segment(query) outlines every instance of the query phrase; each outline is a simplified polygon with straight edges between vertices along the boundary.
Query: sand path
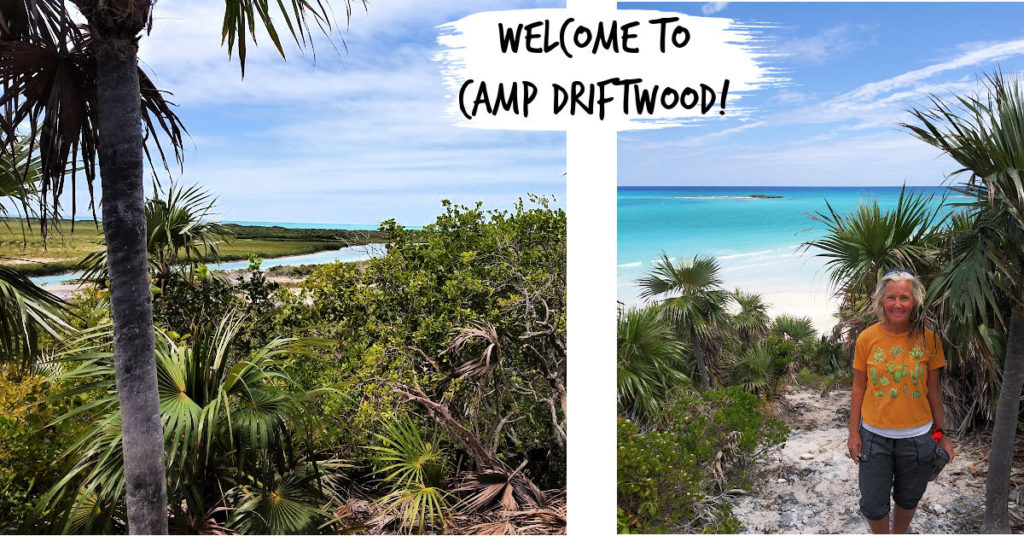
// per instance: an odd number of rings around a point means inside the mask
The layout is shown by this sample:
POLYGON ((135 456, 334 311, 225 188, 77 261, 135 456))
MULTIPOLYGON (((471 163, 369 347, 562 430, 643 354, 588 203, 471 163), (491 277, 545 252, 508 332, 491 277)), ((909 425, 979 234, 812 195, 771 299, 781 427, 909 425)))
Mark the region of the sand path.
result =
MULTIPOLYGON (((834 391, 823 397, 808 389, 799 387, 782 391, 782 404, 792 431, 784 447, 766 455, 764 481, 755 494, 733 498, 734 512, 750 533, 865 533, 869 529, 859 513, 857 467, 848 457, 846 445, 850 390, 834 391)), ((985 452, 984 445, 957 445, 958 456, 928 487, 910 528, 911 533, 978 533, 984 506, 984 472, 987 468, 987 462, 976 463, 975 468, 981 470, 980 476, 974 476, 968 468, 979 461, 985 452)))

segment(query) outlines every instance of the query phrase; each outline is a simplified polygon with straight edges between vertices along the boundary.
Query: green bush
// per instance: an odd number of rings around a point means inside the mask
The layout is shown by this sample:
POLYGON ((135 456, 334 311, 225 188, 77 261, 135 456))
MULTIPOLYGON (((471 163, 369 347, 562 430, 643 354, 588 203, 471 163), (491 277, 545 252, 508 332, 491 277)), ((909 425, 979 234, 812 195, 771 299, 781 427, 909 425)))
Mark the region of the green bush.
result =
POLYGON ((702 489, 703 477, 695 455, 684 448, 679 436, 670 432, 653 431, 646 433, 641 433, 635 424, 627 420, 618 419, 618 455, 617 478, 619 508, 623 510, 628 526, 640 532, 672 532, 675 525, 692 521, 694 516, 693 505, 705 498, 702 489))
POLYGON ((299 382, 334 387, 338 394, 323 398, 324 414, 343 415, 345 422, 332 430, 332 439, 346 446, 342 455, 364 465, 366 453, 351 447, 370 444, 381 431, 379 423, 409 411, 420 413, 423 408, 394 391, 395 385, 420 386, 434 400, 445 400, 455 418, 486 440, 496 430, 497 457, 513 466, 528 459, 527 470, 539 485, 555 488, 564 485, 564 450, 559 433, 563 431, 565 305, 565 212, 549 208, 545 198, 534 198, 507 212, 443 203, 444 211, 435 222, 414 233, 390 221, 381 224, 387 254, 360 265, 337 263, 321 266, 301 285, 298 296, 282 296, 274 321, 279 332, 324 338, 335 342, 335 353, 316 366, 306 365, 299 382), (515 418, 501 423, 512 412, 515 418))
POLYGON ((164 281, 162 290, 155 294, 153 302, 153 315, 155 323, 179 334, 191 334, 201 327, 216 323, 231 309, 235 301, 232 285, 225 279, 212 276, 200 277, 181 270, 172 270, 164 281))
POLYGON ((852 379, 853 375, 852 370, 842 371, 838 371, 827 374, 820 374, 807 367, 803 367, 797 374, 796 379, 797 383, 804 386, 820 392, 823 394, 839 386, 844 386, 849 387, 852 383, 852 379))
POLYGON ((799 370, 796 376, 796 380, 798 384, 815 390, 819 390, 823 387, 825 380, 822 376, 816 373, 805 366, 799 370))
POLYGON ((85 399, 84 395, 71 401, 53 401, 54 383, 50 378, 40 375, 14 376, 9 367, 0 365, 0 534, 9 534, 16 531, 30 519, 33 502, 39 494, 65 474, 68 463, 61 455, 83 427, 78 422, 68 422, 53 426, 48 426, 60 412, 85 399))
POLYGON ((642 532, 734 532, 739 526, 727 503, 711 501, 707 498, 735 488, 750 489, 757 476, 754 470, 755 454, 759 446, 779 444, 785 441, 789 430, 780 420, 763 418, 760 399, 736 386, 703 392, 687 388, 676 389, 667 401, 664 419, 656 429, 644 432, 630 421, 620 419, 618 425, 618 474, 619 528, 642 532), (721 471, 715 468, 719 454, 721 471))

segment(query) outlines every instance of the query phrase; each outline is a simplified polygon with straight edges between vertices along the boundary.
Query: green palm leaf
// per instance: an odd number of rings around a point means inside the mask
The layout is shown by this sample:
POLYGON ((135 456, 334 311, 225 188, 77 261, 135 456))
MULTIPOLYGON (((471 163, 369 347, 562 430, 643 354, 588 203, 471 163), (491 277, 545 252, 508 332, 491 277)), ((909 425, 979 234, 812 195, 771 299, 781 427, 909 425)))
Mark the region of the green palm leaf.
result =
POLYGON ((438 444, 436 429, 428 439, 407 414, 386 423, 385 434, 376 434, 382 444, 366 447, 374 451, 373 462, 379 468, 375 472, 383 482, 390 485, 392 491, 379 501, 384 507, 384 514, 397 513, 401 514, 402 528, 409 531, 416 527, 421 533, 428 527, 444 528, 444 524, 450 504, 448 493, 442 489, 446 479, 447 457, 438 444))
POLYGON ((678 340, 671 324, 664 320, 658 307, 650 306, 640 309, 631 309, 619 320, 617 338, 617 390, 620 411, 635 418, 657 420, 661 401, 665 399, 668 391, 674 386, 687 381, 685 360, 686 344, 678 340))
MULTIPOLYGON (((314 463, 299 462, 289 440, 302 413, 302 404, 324 391, 301 392, 285 371, 291 357, 306 355, 322 342, 294 339, 277 339, 245 357, 233 356, 232 344, 242 325, 240 317, 230 313, 216 326, 197 332, 186 344, 158 331, 156 347, 158 387, 166 453, 169 497, 184 517, 203 515, 210 510, 208 505, 231 497, 238 502, 231 526, 263 533, 297 532, 308 529, 325 515, 321 507, 326 500, 320 483, 342 465, 336 460, 314 463), (237 489, 236 493, 223 495, 221 490, 237 489)), ((63 384, 76 386, 61 394, 66 397, 91 392, 93 400, 62 415, 61 420, 94 417, 94 424, 68 452, 79 456, 72 471, 41 498, 40 515, 55 517, 67 531, 124 530, 124 478, 120 410, 115 385, 109 324, 84 333, 79 340, 69 342, 69 351, 54 357, 72 367, 64 376, 63 384), (93 503, 107 506, 93 509, 93 503)), ((175 521, 186 527, 189 520, 175 521)))
POLYGON ((38 340, 41 333, 45 332, 58 338, 73 330, 62 318, 66 311, 66 305, 57 297, 32 283, 30 279, 8 266, 0 265, 0 363, 18 363, 24 367, 30 366, 39 356, 38 340))
POLYGON ((827 259, 825 264, 833 289, 851 301, 860 296, 869 295, 884 271, 894 267, 903 267, 921 273, 929 268, 934 258, 936 232, 944 222, 942 202, 936 202, 934 196, 907 192, 905 188, 901 190, 896 207, 889 211, 882 211, 876 198, 862 203, 848 214, 839 214, 826 202, 827 212, 816 212, 807 216, 825 225, 825 236, 802 243, 802 250, 818 249, 817 256, 827 259))
POLYGON ((650 300, 659 299, 664 314, 675 326, 678 339, 689 342, 691 350, 696 354, 697 374, 705 388, 709 387, 718 367, 713 357, 718 354, 729 327, 730 318, 726 308, 732 296, 720 286, 722 282, 719 276, 720 265, 714 258, 695 256, 689 261, 683 261, 675 266, 664 252, 662 258, 655 266, 651 273, 638 280, 642 298, 650 300))

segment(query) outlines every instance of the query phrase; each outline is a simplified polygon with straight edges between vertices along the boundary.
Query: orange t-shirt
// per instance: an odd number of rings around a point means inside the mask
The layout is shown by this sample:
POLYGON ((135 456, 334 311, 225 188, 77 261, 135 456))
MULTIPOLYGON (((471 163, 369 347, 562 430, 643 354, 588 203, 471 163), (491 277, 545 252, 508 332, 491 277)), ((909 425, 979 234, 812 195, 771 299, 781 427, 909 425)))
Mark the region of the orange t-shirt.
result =
POLYGON ((882 329, 881 324, 876 323, 865 330, 857 337, 853 368, 867 373, 868 381, 862 408, 862 419, 866 424, 880 428, 901 429, 922 426, 932 421, 931 410, 927 398, 927 380, 929 371, 945 366, 946 362, 940 341, 932 331, 926 329, 912 341, 909 333, 893 335, 882 329))

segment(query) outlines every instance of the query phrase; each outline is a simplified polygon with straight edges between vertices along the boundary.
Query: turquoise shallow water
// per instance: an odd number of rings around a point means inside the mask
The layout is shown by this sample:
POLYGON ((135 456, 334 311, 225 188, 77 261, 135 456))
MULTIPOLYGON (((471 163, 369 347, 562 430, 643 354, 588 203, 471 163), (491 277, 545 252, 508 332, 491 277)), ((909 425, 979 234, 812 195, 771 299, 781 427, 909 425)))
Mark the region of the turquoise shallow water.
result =
MULTIPOLYGON (((896 187, 619 187, 618 192, 618 229, 617 233, 618 299, 628 304, 639 303, 635 281, 650 271, 663 251, 676 262, 681 258, 691 258, 696 254, 717 257, 722 267, 721 274, 726 288, 740 287, 747 291, 766 292, 799 291, 805 288, 820 288, 828 283, 823 260, 799 248, 802 242, 822 236, 824 226, 808 217, 808 213, 827 211, 826 201, 841 215, 850 211, 863 201, 877 198, 883 209, 896 206, 901 189, 896 187), (752 195, 782 196, 774 199, 751 199, 752 195)), ((948 190, 938 187, 907 189, 934 195, 938 199, 948 190)))
MULTIPOLYGON (((335 250, 328 250, 310 254, 266 259, 261 264, 261 269, 265 270, 277 266, 292 266, 306 264, 323 264, 337 261, 346 262, 360 261, 383 256, 385 252, 384 245, 375 243, 366 245, 345 247, 335 250)), ((36 284, 42 286, 57 285, 72 282, 82 276, 82 272, 72 272, 64 274, 34 277, 30 279, 36 284)), ((209 269, 229 271, 248 268, 249 264, 248 260, 241 261, 231 261, 207 265, 209 269)))

